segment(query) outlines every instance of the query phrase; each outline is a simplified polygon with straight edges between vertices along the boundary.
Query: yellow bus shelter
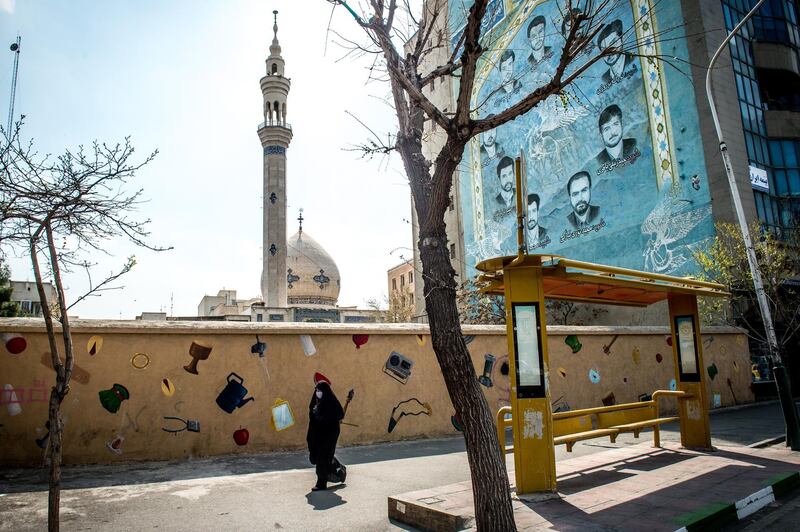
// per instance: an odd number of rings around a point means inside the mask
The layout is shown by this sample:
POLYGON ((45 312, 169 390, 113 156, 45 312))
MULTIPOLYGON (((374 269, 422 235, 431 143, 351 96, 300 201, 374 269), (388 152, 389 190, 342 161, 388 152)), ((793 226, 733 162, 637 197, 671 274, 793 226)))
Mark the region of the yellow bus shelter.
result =
POLYGON ((721 284, 571 260, 557 256, 520 253, 516 256, 499 257, 486 260, 477 265, 483 280, 488 282, 485 292, 505 296, 505 302, 511 385, 511 400, 515 469, 517 494, 556 491, 556 482, 551 401, 548 383, 549 365, 544 304, 546 299, 578 301, 588 303, 644 307, 664 300, 668 300, 677 390, 684 392, 679 404, 681 438, 682 446, 709 450, 711 446, 708 412, 709 405, 705 387, 701 335, 697 307, 697 296, 725 297, 729 295, 721 284))

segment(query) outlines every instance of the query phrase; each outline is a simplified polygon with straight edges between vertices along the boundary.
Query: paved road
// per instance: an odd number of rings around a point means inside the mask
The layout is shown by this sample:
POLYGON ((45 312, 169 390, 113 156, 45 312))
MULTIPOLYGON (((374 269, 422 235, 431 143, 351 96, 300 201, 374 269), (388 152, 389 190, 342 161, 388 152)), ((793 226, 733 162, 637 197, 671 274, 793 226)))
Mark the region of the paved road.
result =
MULTIPOLYGON (((336 454, 348 467, 348 485, 326 492, 310 492, 316 478, 304 452, 245 455, 186 461, 139 463, 108 466, 75 466, 63 468, 62 525, 64 530, 204 530, 209 529, 250 530, 254 529, 379 531, 409 529, 387 519, 387 496, 394 494, 467 480, 469 475, 463 440, 458 438, 392 443, 342 449, 336 454)), ((0 530, 40 530, 46 527, 46 472, 42 470, 0 470, 0 530)), ((747 445, 782 433, 783 427, 779 404, 773 403, 715 413, 710 420, 714 441, 722 444, 747 445)), ((557 448, 557 459, 602 451, 611 445, 598 440, 576 444, 573 454, 566 453, 563 445, 557 448)), ((662 429, 662 440, 679 440, 677 425, 662 429)), ((636 440, 627 435, 617 440, 617 445, 630 445, 636 440)), ((506 460, 513 469, 513 460, 510 454, 506 460)))

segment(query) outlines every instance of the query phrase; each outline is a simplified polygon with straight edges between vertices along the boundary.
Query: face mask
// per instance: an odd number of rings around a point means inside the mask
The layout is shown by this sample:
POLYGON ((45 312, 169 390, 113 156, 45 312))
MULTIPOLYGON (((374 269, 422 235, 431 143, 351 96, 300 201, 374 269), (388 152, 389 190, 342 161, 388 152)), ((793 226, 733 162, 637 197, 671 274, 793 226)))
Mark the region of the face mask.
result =
POLYGON ((316 389, 315 394, 318 399, 321 399, 323 395, 323 394, 321 390, 317 390, 316 389))

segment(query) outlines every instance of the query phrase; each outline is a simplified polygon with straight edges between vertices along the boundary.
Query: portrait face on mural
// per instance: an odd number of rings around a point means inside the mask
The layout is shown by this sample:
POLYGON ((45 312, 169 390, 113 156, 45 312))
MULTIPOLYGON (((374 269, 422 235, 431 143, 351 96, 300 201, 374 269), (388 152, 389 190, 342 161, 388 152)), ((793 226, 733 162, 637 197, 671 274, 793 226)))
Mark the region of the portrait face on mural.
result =
POLYGON ((603 109, 598 120, 598 128, 604 147, 596 157, 596 162, 601 166, 600 172, 611 170, 610 163, 623 160, 629 162, 636 158, 637 150, 636 140, 632 138, 624 138, 623 117, 621 109, 615 103, 603 109))
POLYGON ((527 215, 527 227, 530 232, 534 232, 538 228, 539 205, 539 196, 535 194, 531 194, 528 196, 527 215))
POLYGON ((592 189, 592 183, 590 173, 582 171, 573 175, 569 180, 567 184, 567 190, 572 211, 568 216, 569 223, 576 229, 584 228, 596 221, 599 216, 599 206, 591 205, 592 189))
POLYGON ((528 27, 528 40, 532 50, 535 51, 543 50, 544 46, 545 31, 546 23, 545 18, 541 16, 536 16, 528 27))
POLYGON ((550 241, 547 235, 547 230, 543 227, 539 225, 539 216, 540 198, 538 194, 529 194, 527 197, 527 216, 526 220, 527 240, 528 245, 531 249, 547 245, 550 241))
POLYGON ((503 157, 498 164, 497 168, 497 172, 500 188, 500 192, 497 197, 497 201, 504 207, 510 207, 514 196, 515 186, 514 161, 509 157, 503 157))
POLYGON ((499 67, 500 75, 500 79, 503 86, 506 86, 511 84, 513 77, 515 56, 514 52, 510 50, 506 50, 501 57, 499 67))
MULTIPOLYGON (((636 68, 633 62, 633 57, 626 53, 619 53, 604 57, 604 62, 608 66, 608 70, 602 76, 603 83, 607 86, 620 81, 624 76, 627 77, 626 70, 630 73, 636 68)), ((603 50, 610 49, 622 52, 623 48, 623 26, 621 20, 617 19, 605 25, 598 35, 597 42, 599 50, 603 50)))

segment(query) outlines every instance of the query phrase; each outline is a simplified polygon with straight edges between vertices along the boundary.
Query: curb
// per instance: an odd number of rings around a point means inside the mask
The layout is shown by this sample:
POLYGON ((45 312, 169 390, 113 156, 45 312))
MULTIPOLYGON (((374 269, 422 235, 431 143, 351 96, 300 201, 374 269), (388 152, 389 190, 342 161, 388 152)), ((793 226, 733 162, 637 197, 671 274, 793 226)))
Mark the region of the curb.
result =
POLYGON ((800 471, 776 476, 766 482, 766 487, 734 503, 725 503, 719 502, 681 516, 676 520, 683 526, 675 532, 692 532, 702 530, 717 529, 734 522, 744 519, 800 486, 800 471))

